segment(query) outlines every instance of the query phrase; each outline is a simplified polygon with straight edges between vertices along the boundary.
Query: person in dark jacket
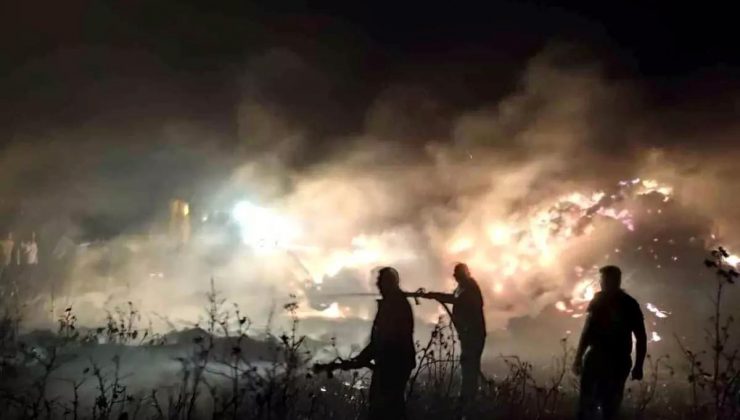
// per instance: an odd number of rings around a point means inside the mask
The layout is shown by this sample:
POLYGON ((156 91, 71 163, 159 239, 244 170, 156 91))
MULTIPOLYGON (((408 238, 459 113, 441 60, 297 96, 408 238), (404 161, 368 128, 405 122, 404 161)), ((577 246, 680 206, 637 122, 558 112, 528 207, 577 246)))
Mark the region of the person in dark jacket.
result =
POLYGON ((621 289, 621 270, 615 266, 605 266, 600 269, 601 277, 601 291, 596 294, 588 306, 587 315, 574 361, 573 370, 575 374, 581 376, 580 386, 579 419, 594 419, 600 406, 604 420, 617 418, 622 399, 625 383, 632 367, 632 380, 639 380, 643 379, 643 365, 646 354, 647 340, 643 315, 637 301, 621 289), (631 358, 633 333, 636 339, 636 359, 633 368, 631 358))
POLYGON ((377 285, 382 297, 378 302, 378 309, 373 323, 370 342, 357 356, 341 365, 341 369, 352 369, 367 367, 373 369, 369 395, 369 419, 374 420, 379 419, 388 420, 405 418, 405 387, 415 364, 415 351, 413 339, 414 320, 411 307, 399 284, 399 275, 393 267, 385 267, 378 272, 377 285))
POLYGON ((458 263, 454 268, 453 276, 458 285, 453 294, 431 292, 422 296, 433 299, 445 304, 453 305, 452 314, 452 321, 460 340, 461 354, 460 359, 462 378, 462 383, 460 397, 463 405, 470 403, 474 399, 477 392, 481 365, 481 359, 486 337, 486 331, 485 318, 483 312, 483 298, 479 287, 466 264, 458 263))

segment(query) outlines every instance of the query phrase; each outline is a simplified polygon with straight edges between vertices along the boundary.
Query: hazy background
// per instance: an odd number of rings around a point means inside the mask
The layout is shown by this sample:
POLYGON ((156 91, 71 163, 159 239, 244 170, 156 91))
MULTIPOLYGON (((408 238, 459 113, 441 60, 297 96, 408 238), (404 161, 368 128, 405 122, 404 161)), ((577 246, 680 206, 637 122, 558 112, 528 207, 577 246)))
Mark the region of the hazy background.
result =
MULTIPOLYGON (((3 230, 38 233, 43 260, 67 259, 29 287, 28 326, 42 326, 55 318, 51 308, 72 305, 83 323, 98 324, 108 309, 132 300, 158 328, 182 327, 199 321, 210 278, 260 326, 294 294, 300 303, 304 331, 320 339, 335 335, 345 343, 362 343, 374 311, 373 298, 327 298, 327 294, 373 291, 372 269, 382 264, 398 267, 404 288, 452 289, 449 273, 455 261, 467 260, 484 289, 492 345, 487 352, 550 353, 568 330, 578 334, 581 320, 555 310, 555 302, 572 299, 578 268, 617 262, 625 269, 625 286, 641 303, 652 302, 673 314, 663 321, 648 314, 649 330, 659 332, 664 341, 651 344, 655 352, 669 351, 674 334, 700 337, 710 303, 711 276, 701 268, 705 249, 717 243, 740 250, 737 235, 738 88, 729 25, 723 25, 719 11, 651 8, 600 11, 543 4, 499 3, 486 10, 372 6, 351 8, 293 3, 281 7, 227 2, 217 7, 195 2, 128 3, 124 7, 81 1, 63 5, 7 5, 0 65, 0 199, 3 230), (176 253, 166 241, 144 241, 140 235, 165 231, 169 200, 177 196, 190 201, 194 228, 203 212, 230 209, 243 198, 285 215, 303 228, 294 251, 259 254, 242 247, 217 247, 219 236, 194 236, 190 246, 176 253), (487 238, 490 225, 501 224, 525 231, 565 195, 618 191, 620 182, 640 177, 673 187, 671 198, 632 195, 612 206, 632 212, 635 231, 608 217, 592 217, 592 234, 568 234, 550 242, 551 255, 510 236, 498 243, 487 238), (75 245, 97 240, 107 243, 63 258, 52 255, 63 237, 75 245), (689 16, 696 22, 714 22, 711 30, 683 32, 689 16), (473 248, 454 251, 456 240, 471 237, 473 248), (335 312, 318 312, 336 301, 335 312)), ((441 312, 434 303, 415 306, 420 331, 441 312)))

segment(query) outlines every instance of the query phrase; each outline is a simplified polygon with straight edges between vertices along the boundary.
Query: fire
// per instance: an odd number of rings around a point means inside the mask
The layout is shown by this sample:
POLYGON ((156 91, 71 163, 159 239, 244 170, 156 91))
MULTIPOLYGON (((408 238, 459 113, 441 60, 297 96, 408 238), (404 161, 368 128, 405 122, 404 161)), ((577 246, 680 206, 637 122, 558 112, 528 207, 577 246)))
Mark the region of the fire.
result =
POLYGON ((729 264, 734 267, 737 267, 740 262, 740 257, 739 257, 736 255, 732 254, 725 258, 725 261, 729 264))
POLYGON ((395 261, 403 261, 415 258, 414 253, 401 243, 396 243, 397 238, 392 235, 369 235, 361 234, 352 238, 350 245, 347 249, 330 249, 318 247, 299 249, 292 248, 291 252, 303 268, 307 271, 314 283, 319 284, 323 283, 326 277, 331 277, 335 276, 344 269, 356 269, 369 271, 380 265, 388 264, 388 256, 392 255, 395 261))
MULTIPOLYGON (((467 223, 460 226, 445 252, 457 259, 463 258, 477 271, 497 280, 489 285, 497 293, 509 287, 502 286, 524 276, 550 272, 561 259, 564 252, 574 244, 573 239, 595 232, 594 218, 598 217, 615 220, 630 231, 635 229, 634 217, 628 208, 618 207, 620 201, 638 196, 654 193, 669 197, 673 188, 647 178, 620 182, 614 192, 597 191, 592 193, 574 192, 561 195, 548 204, 502 220, 484 221, 482 233, 477 226, 467 223)), ((589 278, 584 277, 576 281, 570 304, 576 308, 591 300, 595 294, 594 273, 589 273, 589 278)))
POLYGON ((593 286, 591 285, 590 285, 586 287, 586 288, 583 296, 585 301, 591 301, 593 298, 595 294, 595 290, 593 286))
POLYGON ((670 313, 670 312, 663 311, 661 310, 651 303, 647 303, 645 307, 657 317, 660 318, 667 318, 670 313))
POLYGON ((450 253, 454 254, 458 254, 463 252, 469 249, 473 246, 473 241, 469 238, 463 237, 465 238, 460 238, 452 242, 449 248, 450 253))
POLYGON ((494 245, 504 245, 512 241, 512 231, 508 225, 502 224, 493 224, 488 227, 488 235, 490 242, 494 245))
POLYGON ((596 281, 591 271, 596 271, 595 267, 589 271, 589 275, 577 282, 572 292, 571 302, 571 306, 581 308, 591 301, 595 295, 595 289, 594 285, 596 281))
MULTIPOLYGON (((487 212, 483 203, 466 214, 457 225, 441 233, 443 248, 437 250, 439 258, 445 261, 466 261, 481 279, 490 279, 482 287, 504 298, 519 291, 518 283, 522 278, 547 277, 554 271, 563 272, 562 262, 569 249, 577 245, 577 239, 592 234, 597 228, 596 219, 616 220, 626 230, 635 230, 634 216, 625 201, 649 194, 660 194, 666 202, 673 192, 672 188, 655 180, 637 178, 619 182, 612 191, 581 192, 576 191, 556 196, 551 200, 504 217, 487 212)), ((326 278, 335 276, 344 269, 369 270, 379 265, 417 257, 406 251, 412 247, 402 244, 392 247, 394 240, 381 233, 366 234, 359 231, 347 245, 336 244, 330 247, 317 245, 297 246, 298 241, 310 242, 311 238, 305 236, 296 220, 244 201, 237 204, 233 212, 234 219, 240 224, 244 243, 261 251, 283 250, 291 253, 315 284, 321 284, 326 278)), ((580 317, 596 291, 597 266, 586 269, 575 267, 571 278, 566 274, 562 292, 569 297, 554 304, 558 311, 570 313, 573 317, 580 317)), ((344 316, 338 305, 333 305, 321 312, 325 317, 344 316)), ((728 262, 740 263, 740 257, 733 256, 728 262)), ((667 313, 656 309, 655 315, 667 313)))
POLYGON ((662 184, 655 180, 650 179, 646 179, 641 181, 637 190, 637 195, 646 195, 655 192, 663 196, 663 201, 665 202, 669 201, 671 196, 673 192, 673 187, 663 184, 662 184))

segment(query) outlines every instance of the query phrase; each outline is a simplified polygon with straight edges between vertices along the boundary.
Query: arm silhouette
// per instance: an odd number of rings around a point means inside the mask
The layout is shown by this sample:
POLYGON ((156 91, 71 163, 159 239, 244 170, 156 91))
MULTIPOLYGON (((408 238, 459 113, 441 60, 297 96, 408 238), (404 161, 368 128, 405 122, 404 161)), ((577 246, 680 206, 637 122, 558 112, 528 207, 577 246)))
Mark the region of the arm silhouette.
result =
POLYGON ((590 344, 591 328, 592 328, 591 313, 587 312, 584 327, 582 331, 577 349, 575 356, 573 367, 573 371, 576 375, 580 375, 581 373, 583 362, 583 357, 590 344))
POLYGON ((643 367, 647 349, 647 336, 643 317, 638 305, 639 316, 633 330, 636 341, 636 358, 632 373, 632 379, 637 380, 641 380, 643 377, 643 367))
POLYGON ((455 295, 450 293, 428 292, 424 297, 431 299, 437 300, 441 303, 450 304, 454 304, 456 300, 455 295))

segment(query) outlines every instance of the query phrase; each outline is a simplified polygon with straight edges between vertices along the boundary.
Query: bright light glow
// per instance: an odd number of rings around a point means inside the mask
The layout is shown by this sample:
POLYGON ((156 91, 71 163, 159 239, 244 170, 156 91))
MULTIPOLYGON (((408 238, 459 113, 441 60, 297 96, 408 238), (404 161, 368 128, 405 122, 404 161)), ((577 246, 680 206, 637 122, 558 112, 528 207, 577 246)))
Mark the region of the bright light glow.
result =
POLYGON ((239 201, 232 211, 232 215, 235 221, 239 224, 242 241, 257 250, 264 251, 272 251, 289 246, 291 242, 295 240, 300 233, 300 228, 295 222, 274 212, 262 207, 257 206, 247 201, 239 201))
POLYGON ((310 307, 304 307, 300 306, 296 311, 296 316, 301 319, 310 318, 339 319, 345 318, 347 314, 337 302, 333 302, 322 309, 314 309, 310 307))
MULTIPOLYGON (((465 261, 480 278, 489 281, 487 289, 500 295, 507 287, 515 296, 519 279, 547 275, 557 269, 571 249, 579 245, 579 237, 586 237, 598 228, 597 220, 612 220, 630 231, 635 229, 634 216, 628 206, 618 204, 622 200, 635 199, 642 195, 653 193, 667 197, 672 193, 672 188, 653 180, 636 179, 620 181, 617 191, 571 192, 554 197, 549 201, 514 214, 497 217, 486 208, 476 209, 465 220, 450 231, 443 232, 441 238, 446 246, 441 258, 447 262, 465 261)), ((242 200, 233 208, 233 218, 239 224, 243 242, 256 250, 267 251, 289 249, 299 262, 304 272, 317 284, 345 269, 368 270, 390 259, 396 261, 417 258, 408 254, 409 245, 394 233, 357 233, 349 242, 326 247, 318 243, 297 245, 299 239, 303 242, 312 238, 303 236, 297 223, 284 215, 242 200)), ((567 297, 555 304, 556 310, 577 318, 583 316, 589 301, 593 299, 597 290, 598 267, 583 268, 577 267, 574 279, 563 285, 567 297)), ((330 317, 342 317, 351 312, 333 304, 313 316, 330 317)), ((655 309, 656 317, 665 317, 667 312, 655 309)), ((736 258, 731 262, 740 263, 740 258, 736 258)), ((618 255, 623 250, 614 250, 618 255)))
POLYGON ((503 224, 498 224, 489 226, 488 233, 489 239, 493 245, 504 245, 510 242, 512 233, 511 229, 507 226, 503 224))
POLYGON ((291 250, 316 285, 321 284, 326 278, 335 276, 344 269, 355 269, 369 273, 374 268, 386 262, 391 258, 397 262, 414 260, 418 257, 405 243, 396 241, 401 237, 393 233, 388 234, 372 235, 361 234, 352 238, 348 247, 344 248, 327 249, 316 247, 299 247, 292 245, 291 250))
POLYGON ((595 295, 595 290, 593 286, 592 285, 588 285, 584 293, 584 299, 588 301, 591 301, 595 295))
POLYGON ((661 310, 651 303, 647 303, 645 307, 657 317, 660 318, 667 318, 670 313, 670 312, 663 311, 661 310))
POLYGON ((651 334, 651 337, 650 342, 658 342, 662 340, 662 338, 657 332, 653 331, 651 334))
POLYGON ((574 288, 572 294, 571 305, 577 306, 588 302, 592 300, 595 295, 595 289, 593 285, 596 281, 589 275, 577 283, 574 288))
POLYGON ((732 266, 735 267, 740 263, 740 257, 739 257, 736 255, 730 255, 729 257, 725 258, 725 261, 732 266))
POLYGON ((324 318, 336 319, 341 318, 344 316, 337 302, 333 302, 331 305, 321 312, 321 316, 326 317, 324 318))
POLYGON ((457 254, 465 251, 469 249, 473 246, 473 241, 469 238, 461 238, 456 240, 450 245, 449 250, 452 254, 457 254))

